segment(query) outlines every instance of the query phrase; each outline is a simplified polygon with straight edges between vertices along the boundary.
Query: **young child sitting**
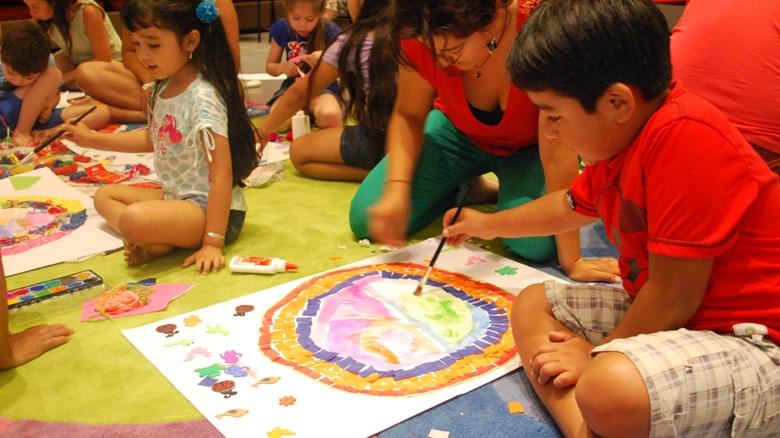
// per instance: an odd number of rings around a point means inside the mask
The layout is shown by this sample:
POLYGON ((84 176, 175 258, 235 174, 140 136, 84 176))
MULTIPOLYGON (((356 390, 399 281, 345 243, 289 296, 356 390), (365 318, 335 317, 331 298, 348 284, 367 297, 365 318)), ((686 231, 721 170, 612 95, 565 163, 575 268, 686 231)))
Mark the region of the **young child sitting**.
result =
MULTIPOLYGON (((271 76, 287 75, 280 88, 267 103, 273 109, 275 102, 309 68, 314 65, 325 47, 333 41, 340 32, 339 26, 322 18, 325 3, 321 0, 286 0, 287 18, 279 19, 269 30, 272 41, 266 64, 266 70, 271 76), (283 53, 286 60, 282 61, 283 53)), ((326 91, 312 98, 307 108, 311 113, 317 126, 324 128, 341 126, 342 112, 335 95, 338 85, 334 82, 327 87, 326 91)), ((287 123, 278 129, 282 130, 289 129, 287 123)))
POLYGON ((5 370, 22 365, 34 359, 49 350, 67 342, 74 331, 70 328, 61 324, 32 326, 19 333, 11 333, 9 327, 7 296, 7 291, 2 261, 0 257, 0 370, 5 370))
MULTIPOLYGON (((0 42, 0 115, 6 123, 0 125, 1 137, 7 137, 6 126, 13 131, 11 139, 18 146, 31 146, 33 139, 33 130, 45 130, 61 124, 66 120, 79 115, 86 110, 86 106, 75 106, 62 109, 54 109, 59 100, 59 91, 62 75, 52 61, 49 40, 41 28, 29 22, 24 22, 7 27, 0 42)), ((101 128, 109 122, 107 108, 101 106, 84 119, 84 123, 91 128, 101 128)))
MULTIPOLYGON (((517 208, 493 214, 464 210, 456 223, 443 231, 457 245, 470 235, 479 237, 544 235, 579 228, 600 217, 620 254, 619 262, 624 289, 590 285, 567 285, 555 282, 530 286, 519 295, 512 312, 512 329, 528 378, 566 436, 642 437, 693 436, 778 436, 780 432, 780 219, 780 185, 778 179, 728 120, 712 104, 687 92, 680 83, 670 82, 669 35, 664 17, 649 0, 545 0, 534 10, 516 41, 507 63, 512 79, 540 109, 540 135, 558 138, 579 152, 588 165, 569 190, 555 192, 517 208)), ((443 219, 446 225, 455 214, 450 210, 443 219)))
POLYGON ((224 267, 223 247, 238 237, 243 225, 247 207, 243 195, 243 179, 259 164, 255 146, 255 131, 246 113, 235 67, 222 24, 218 19, 218 12, 212 0, 131 0, 125 4, 122 14, 123 20, 133 39, 138 57, 156 80, 149 102, 149 129, 118 134, 93 133, 82 126, 67 126, 68 131, 80 144, 101 149, 133 152, 154 151, 155 168, 162 182, 162 190, 116 185, 103 186, 95 195, 95 208, 125 238, 125 258, 130 265, 141 264, 179 248, 192 248, 198 250, 185 260, 183 266, 195 265, 196 272, 205 273, 224 267))

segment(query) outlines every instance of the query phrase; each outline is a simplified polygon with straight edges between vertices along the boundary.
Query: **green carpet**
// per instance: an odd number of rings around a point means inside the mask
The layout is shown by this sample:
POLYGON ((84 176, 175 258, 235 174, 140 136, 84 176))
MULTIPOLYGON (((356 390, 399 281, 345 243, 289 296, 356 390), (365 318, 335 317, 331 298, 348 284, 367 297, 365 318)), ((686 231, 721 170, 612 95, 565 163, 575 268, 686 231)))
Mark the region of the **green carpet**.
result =
MULTIPOLYGON (((135 327, 234 298, 304 276, 321 272, 380 253, 378 246, 360 247, 348 228, 348 207, 358 184, 320 181, 302 178, 287 161, 285 165, 285 179, 262 188, 249 189, 245 192, 250 209, 240 239, 226 250, 226 255, 259 255, 279 257, 300 264, 300 271, 269 276, 230 273, 228 269, 205 276, 196 275, 192 268, 182 269, 180 265, 189 252, 181 251, 141 267, 131 268, 126 265, 120 252, 105 256, 97 256, 79 263, 65 263, 10 277, 7 281, 10 289, 90 268, 102 277, 108 286, 154 276, 159 283, 196 282, 197 286, 173 302, 166 311, 94 323, 80 323, 81 304, 85 299, 95 297, 100 291, 88 291, 11 311, 10 315, 12 332, 36 324, 62 322, 77 330, 70 342, 15 370, 0 373, 0 415, 8 418, 98 424, 173 422, 198 419, 200 415, 121 334, 122 329, 135 327)), ((414 237, 416 241, 435 235, 440 229, 438 221, 414 237)), ((504 254, 498 243, 492 242, 489 250, 504 254)))

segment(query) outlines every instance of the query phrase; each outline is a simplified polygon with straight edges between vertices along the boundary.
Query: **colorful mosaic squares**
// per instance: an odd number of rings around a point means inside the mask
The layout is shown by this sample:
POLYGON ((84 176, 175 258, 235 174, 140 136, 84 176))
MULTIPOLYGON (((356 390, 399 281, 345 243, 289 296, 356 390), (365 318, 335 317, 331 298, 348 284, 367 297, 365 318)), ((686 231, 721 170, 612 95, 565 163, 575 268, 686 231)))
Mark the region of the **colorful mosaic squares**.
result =
POLYGON ((460 274, 434 269, 422 296, 415 296, 413 292, 426 267, 409 263, 389 263, 333 271, 311 279, 295 289, 267 312, 263 318, 259 343, 260 350, 272 360, 291 367, 313 379, 346 391, 377 395, 401 396, 428 392, 483 374, 513 358, 516 353, 508 318, 514 296, 493 285, 477 281, 460 274))
POLYGON ((17 254, 60 238, 82 226, 87 221, 87 211, 79 201, 42 196, 21 196, 19 197, 0 197, 0 252, 4 255, 17 254))

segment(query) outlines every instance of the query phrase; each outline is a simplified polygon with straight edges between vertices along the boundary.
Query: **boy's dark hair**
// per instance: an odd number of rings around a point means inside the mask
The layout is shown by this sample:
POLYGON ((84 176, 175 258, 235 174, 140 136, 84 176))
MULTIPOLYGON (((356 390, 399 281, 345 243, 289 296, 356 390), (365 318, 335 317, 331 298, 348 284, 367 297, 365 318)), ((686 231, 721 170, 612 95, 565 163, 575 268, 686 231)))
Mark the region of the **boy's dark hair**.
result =
POLYGON ((394 52, 399 63, 413 67, 401 49, 400 40, 408 38, 420 38, 429 49, 435 58, 433 36, 449 36, 457 38, 465 38, 486 27, 494 20, 499 9, 507 9, 512 0, 418 0, 416 1, 397 1, 393 28, 394 52))
MULTIPOLYGON (((338 68, 340 77, 338 99, 345 108, 344 118, 354 117, 359 124, 378 132, 385 132, 394 103, 397 91, 397 74, 398 68, 393 55, 390 32, 392 24, 393 0, 374 0, 364 2, 356 21, 341 34, 344 40, 338 59, 338 68), (361 56, 366 39, 371 33, 372 43, 368 64, 368 85, 363 74, 363 63, 361 56)), ((310 80, 307 101, 313 95, 310 80)), ((322 61, 321 56, 314 67, 318 69, 322 61)))
MULTIPOLYGON (((226 106, 228 126, 228 138, 231 152, 233 185, 243 186, 242 180, 247 177, 258 164, 259 157, 255 147, 257 135, 256 130, 248 116, 243 100, 243 90, 237 76, 234 60, 227 41, 224 28, 219 19, 209 24, 204 23, 197 18, 195 10, 201 0, 130 0, 125 5, 121 13, 124 24, 130 33, 142 29, 155 27, 172 31, 181 39, 193 30, 198 30, 201 36, 200 43, 193 53, 191 62, 197 67, 205 80, 214 86, 226 106)), ((153 107, 159 87, 159 83, 150 99, 150 106, 153 107)))
POLYGON ((594 112, 597 100, 611 84, 618 82, 637 86, 647 100, 656 98, 668 88, 671 78, 671 64, 669 46, 669 31, 663 14, 648 0, 546 0, 534 9, 515 41, 508 58, 507 64, 512 80, 517 87, 532 91, 553 91, 577 100, 589 114, 594 112))
POLYGON ((47 68, 51 49, 50 41, 44 31, 38 26, 30 22, 22 22, 4 29, 2 40, 0 44, 0 57, 3 63, 8 65, 15 72, 23 76, 27 76, 43 72, 47 68))

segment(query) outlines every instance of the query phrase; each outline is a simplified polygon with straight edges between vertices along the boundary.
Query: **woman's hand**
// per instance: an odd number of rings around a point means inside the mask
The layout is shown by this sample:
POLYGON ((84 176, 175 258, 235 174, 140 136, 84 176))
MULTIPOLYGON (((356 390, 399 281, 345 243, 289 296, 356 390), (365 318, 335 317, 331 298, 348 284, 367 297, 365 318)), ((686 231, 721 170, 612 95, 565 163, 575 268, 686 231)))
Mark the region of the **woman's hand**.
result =
POLYGON ((376 241, 394 246, 402 246, 405 242, 405 238, 408 225, 408 220, 411 208, 411 203, 409 191, 409 183, 395 182, 389 182, 382 197, 373 205, 369 208, 368 213, 369 224, 368 225, 370 236, 376 241), (393 187, 393 186, 402 184, 408 186, 401 188, 393 187))
POLYGON ((449 225, 456 213, 457 209, 453 208, 446 212, 443 218, 443 236, 447 238, 447 244, 454 246, 459 246, 466 240, 472 236, 487 240, 493 239, 498 236, 489 228, 488 220, 491 215, 467 208, 464 208, 461 212, 456 223, 449 225))
POLYGON ((185 268, 194 264, 196 273, 207 275, 210 272, 216 272, 222 269, 225 264, 225 258, 222 252, 222 248, 212 245, 204 244, 199 250, 185 259, 181 267, 185 268))
POLYGON ((574 280, 584 282, 590 282, 595 281, 613 283, 621 283, 622 279, 620 273, 617 260, 613 258, 586 258, 580 257, 570 266, 563 266, 564 270, 569 277, 574 280))

